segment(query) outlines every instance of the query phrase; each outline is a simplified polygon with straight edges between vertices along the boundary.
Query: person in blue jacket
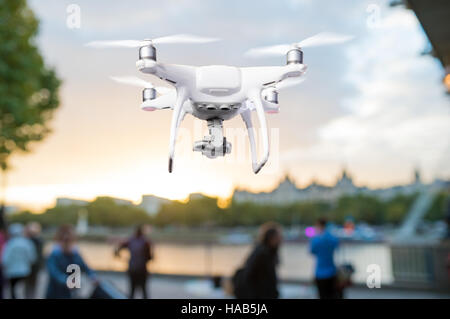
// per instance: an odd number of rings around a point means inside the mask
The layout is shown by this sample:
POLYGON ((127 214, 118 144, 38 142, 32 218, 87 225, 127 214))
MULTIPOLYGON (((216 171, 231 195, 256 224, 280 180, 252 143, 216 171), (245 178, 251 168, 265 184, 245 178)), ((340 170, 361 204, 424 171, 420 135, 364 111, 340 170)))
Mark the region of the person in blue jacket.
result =
POLYGON ((94 271, 90 269, 83 259, 75 245, 76 237, 72 226, 68 225, 64 225, 59 228, 55 237, 57 243, 54 247, 47 260, 47 267, 49 278, 46 296, 47 299, 69 299, 74 297, 73 291, 77 288, 68 284, 69 275, 73 274, 73 270, 69 265, 77 265, 81 271, 85 272, 93 280, 95 285, 97 282, 96 275, 94 271))
POLYGON ((320 299, 330 299, 341 298, 337 287, 337 269, 334 260, 334 253, 339 244, 338 238, 331 234, 327 228, 327 220, 324 218, 318 218, 316 225, 317 235, 312 238, 310 242, 310 251, 316 258, 315 277, 315 281, 318 291, 320 299))

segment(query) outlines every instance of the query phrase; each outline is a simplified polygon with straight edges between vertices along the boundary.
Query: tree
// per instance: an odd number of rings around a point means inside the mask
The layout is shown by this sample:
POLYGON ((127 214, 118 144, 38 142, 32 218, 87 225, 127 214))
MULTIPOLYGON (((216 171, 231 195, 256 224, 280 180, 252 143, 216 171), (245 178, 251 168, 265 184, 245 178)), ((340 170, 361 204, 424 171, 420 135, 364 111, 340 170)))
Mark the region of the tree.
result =
MULTIPOLYGON (((30 143, 34 141, 41 141, 50 131, 48 124, 54 110, 59 106, 58 91, 60 82, 53 69, 46 66, 35 43, 39 23, 31 10, 27 5, 26 0, 0 0, 0 132, 0 167, 4 184, 6 171, 11 167, 9 161, 12 154, 20 151, 25 152, 30 151, 30 143)), ((2 199, 2 208, 5 203, 2 199)))
POLYGON ((8 219, 10 222, 27 223, 31 221, 38 221, 43 227, 58 226, 64 224, 76 224, 81 210, 87 210, 88 216, 89 224, 95 226, 102 226, 117 227, 132 226, 149 223, 152 221, 150 216, 142 209, 138 207, 130 205, 124 205, 116 203, 113 198, 105 197, 99 197, 86 205, 67 205, 57 206, 47 209, 43 214, 34 214, 27 211, 10 215, 8 219))

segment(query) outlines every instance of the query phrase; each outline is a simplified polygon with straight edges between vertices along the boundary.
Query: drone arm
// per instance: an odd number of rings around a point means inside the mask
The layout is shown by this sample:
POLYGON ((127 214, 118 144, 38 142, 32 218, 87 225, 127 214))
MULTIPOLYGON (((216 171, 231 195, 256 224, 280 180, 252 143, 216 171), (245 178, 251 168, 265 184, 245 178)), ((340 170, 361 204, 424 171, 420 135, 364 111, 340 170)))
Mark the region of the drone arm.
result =
POLYGON ((171 126, 170 134, 169 147, 169 160, 168 169, 171 174, 173 167, 173 161, 175 149, 175 145, 177 136, 178 128, 185 114, 185 110, 183 109, 183 105, 187 97, 185 87, 179 87, 177 94, 177 98, 173 110, 171 126))
MULTIPOLYGON (((261 95, 259 91, 256 91, 251 94, 250 98, 254 104, 260 125, 261 129, 263 148, 263 156, 260 162, 253 166, 254 173, 257 174, 267 161, 269 156, 269 138, 267 125, 266 120, 264 107, 263 107, 261 95)), ((250 135, 252 130, 249 130, 249 138, 251 138, 250 135)), ((256 162, 256 153, 255 155, 255 164, 256 162)), ((252 157, 253 160, 253 154, 252 157)), ((254 153, 256 152, 251 152, 254 153)))
POLYGON ((244 82, 250 83, 262 86, 268 85, 270 83, 275 83, 283 80, 290 77, 299 77, 303 75, 306 71, 306 65, 302 64, 290 64, 285 66, 253 67, 249 67, 241 68, 242 75, 244 82))
POLYGON ((176 64, 172 64, 162 63, 147 59, 137 60, 136 65, 138 70, 144 73, 155 76, 161 80, 166 81, 172 84, 177 83, 184 83, 192 81, 195 77, 196 68, 192 66, 176 64))

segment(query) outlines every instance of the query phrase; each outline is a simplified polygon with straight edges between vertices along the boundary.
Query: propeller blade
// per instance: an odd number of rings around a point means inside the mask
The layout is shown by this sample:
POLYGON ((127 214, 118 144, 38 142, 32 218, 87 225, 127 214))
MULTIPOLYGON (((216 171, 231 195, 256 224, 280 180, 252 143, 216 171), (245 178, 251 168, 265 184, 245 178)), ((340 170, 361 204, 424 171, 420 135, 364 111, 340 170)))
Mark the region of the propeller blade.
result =
POLYGON ((342 43, 353 39, 353 36, 327 32, 322 32, 306 39, 305 39, 298 43, 290 44, 284 44, 269 46, 254 48, 249 50, 245 52, 245 56, 252 57, 275 56, 283 55, 287 53, 290 49, 295 48, 302 48, 318 46, 323 45, 328 45, 342 43))
POLYGON ((171 92, 174 91, 174 88, 170 88, 161 86, 155 86, 150 82, 144 80, 137 77, 131 76, 120 77, 116 76, 111 76, 110 78, 115 81, 119 83, 136 86, 139 87, 148 88, 152 88, 156 89, 157 92, 163 95, 171 92))
POLYGON ((271 56, 277 56, 285 54, 292 46, 287 44, 283 44, 279 45, 267 46, 263 47, 255 48, 246 51, 244 55, 248 57, 252 57, 271 56))
POLYGON ((296 44, 296 46, 302 48, 318 46, 325 45, 329 45, 343 43, 349 41, 355 37, 351 35, 348 35, 328 32, 322 32, 308 38, 307 38, 296 44))
POLYGON ((121 77, 115 76, 111 76, 111 79, 119 83, 131 85, 139 87, 148 88, 152 88, 154 87, 152 83, 146 81, 136 77, 130 76, 121 77))
POLYGON ((85 46, 96 48, 111 48, 118 47, 135 48, 147 45, 151 43, 151 41, 147 40, 141 41, 143 40, 117 40, 113 41, 92 41, 85 44, 85 46))
POLYGON ((189 34, 176 34, 178 35, 174 35, 156 38, 152 40, 151 40, 153 44, 162 44, 183 43, 206 43, 215 42, 221 40, 218 38, 205 37, 189 34))
POLYGON ((84 44, 89 47, 98 48, 105 48, 122 47, 135 48, 140 47, 151 44, 164 44, 187 43, 207 43, 221 40, 218 38, 203 37, 189 34, 178 34, 176 35, 166 36, 153 39, 137 40, 126 40, 104 41, 94 41, 84 44))
POLYGON ((300 76, 302 77, 290 77, 283 80, 275 84, 276 89, 282 89, 292 87, 297 85, 305 81, 306 77, 304 76, 300 76))

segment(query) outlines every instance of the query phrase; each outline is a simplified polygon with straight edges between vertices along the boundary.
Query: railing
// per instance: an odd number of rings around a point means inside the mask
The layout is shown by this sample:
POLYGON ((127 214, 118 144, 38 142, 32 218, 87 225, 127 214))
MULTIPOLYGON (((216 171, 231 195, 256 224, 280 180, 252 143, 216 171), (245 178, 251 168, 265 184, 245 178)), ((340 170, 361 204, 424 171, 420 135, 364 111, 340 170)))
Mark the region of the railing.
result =
POLYGON ((393 244, 391 247, 391 254, 393 273, 395 283, 410 286, 416 286, 446 289, 450 289, 450 283, 448 259, 450 255, 450 243, 440 243, 438 244, 425 244, 421 245, 401 244, 393 244))

